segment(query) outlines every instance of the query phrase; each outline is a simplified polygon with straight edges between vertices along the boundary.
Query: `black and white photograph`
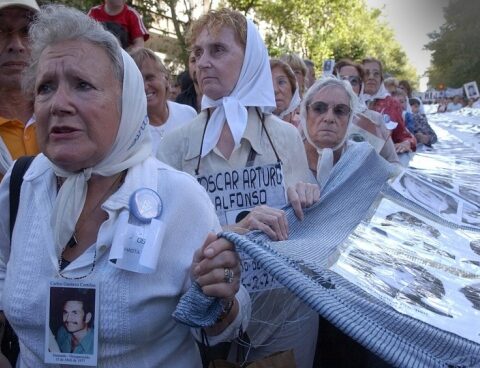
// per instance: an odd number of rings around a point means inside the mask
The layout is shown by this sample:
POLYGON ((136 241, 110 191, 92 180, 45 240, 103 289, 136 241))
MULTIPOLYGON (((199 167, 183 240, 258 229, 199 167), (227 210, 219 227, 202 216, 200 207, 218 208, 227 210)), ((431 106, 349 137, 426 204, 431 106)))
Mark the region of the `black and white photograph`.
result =
POLYGON ((458 208, 458 199, 452 196, 408 173, 405 173, 397 179, 393 185, 393 186, 398 192, 419 205, 434 213, 453 220, 456 219, 458 208))
POLYGON ((478 98, 480 96, 478 88, 476 81, 474 81, 464 84, 465 93, 468 99, 478 98))

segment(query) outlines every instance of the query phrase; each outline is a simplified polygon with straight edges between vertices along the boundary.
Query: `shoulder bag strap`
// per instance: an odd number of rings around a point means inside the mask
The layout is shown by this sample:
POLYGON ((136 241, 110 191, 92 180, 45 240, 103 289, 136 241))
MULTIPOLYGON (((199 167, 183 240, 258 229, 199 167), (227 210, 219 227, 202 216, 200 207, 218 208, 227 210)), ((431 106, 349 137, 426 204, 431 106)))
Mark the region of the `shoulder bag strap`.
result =
POLYGON ((13 231, 15 223, 18 210, 20 196, 20 192, 24 176, 35 156, 23 156, 18 159, 15 163, 12 170, 10 179, 9 188, 10 214, 10 238, 11 238, 13 231))

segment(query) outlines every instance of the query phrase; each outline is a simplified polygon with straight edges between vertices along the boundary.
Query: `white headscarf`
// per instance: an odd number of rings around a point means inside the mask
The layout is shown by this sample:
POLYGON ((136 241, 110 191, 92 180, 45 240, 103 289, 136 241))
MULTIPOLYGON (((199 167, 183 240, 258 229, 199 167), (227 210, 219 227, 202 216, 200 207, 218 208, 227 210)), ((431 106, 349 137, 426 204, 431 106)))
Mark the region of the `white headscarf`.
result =
POLYGON ((231 131, 235 144, 236 148, 239 144, 247 125, 248 113, 246 107, 251 106, 257 107, 264 113, 268 114, 275 110, 276 106, 268 54, 264 43, 256 27, 251 20, 247 20, 247 39, 244 59, 241 71, 236 85, 230 95, 214 101, 204 94, 202 100, 201 109, 204 110, 215 106, 215 110, 211 116, 206 129, 202 150, 202 157, 206 156, 217 144, 225 121, 226 120, 231 131))
POLYGON ((295 110, 300 104, 301 103, 301 99, 299 93, 299 89, 298 84, 297 82, 295 91, 289 104, 289 105, 286 110, 285 110, 279 114, 279 118, 283 119, 283 117, 284 117, 295 110))
MULTIPOLYGON (((350 93, 346 92, 349 98, 353 99, 349 105, 352 109, 347 125, 346 132, 341 142, 340 142, 335 146, 331 148, 321 148, 316 145, 309 135, 307 127, 307 115, 305 109, 305 115, 301 119, 301 123, 304 134, 308 142, 314 147, 315 147, 319 156, 316 169, 316 178, 321 190, 325 186, 332 172, 334 164, 334 152, 341 149, 343 154, 348 137, 348 128, 351 124, 356 113, 359 112, 358 97, 353 91, 349 82, 340 79, 336 77, 333 78, 342 81, 345 89, 350 90, 350 93)), ((333 85, 327 85, 315 90, 315 94, 327 87, 331 87, 333 85)), ((323 78, 321 79, 316 82, 316 83, 331 79, 332 77, 323 78)), ((308 98, 308 94, 304 97, 308 98)))
POLYGON ((78 172, 69 172, 51 163, 56 175, 66 178, 57 195, 51 219, 51 223, 54 233, 54 238, 57 251, 61 250, 68 242, 75 230, 75 226, 83 208, 87 192, 87 183, 92 174, 104 176, 112 176, 145 160, 151 154, 151 140, 148 128, 147 105, 142 76, 135 63, 125 51, 121 49, 124 69, 123 76, 121 118, 117 135, 109 154, 100 162, 94 166, 78 172))
POLYGON ((390 96, 390 94, 387 90, 382 82, 380 85, 380 87, 376 93, 372 95, 370 95, 366 93, 364 93, 360 95, 360 99, 363 100, 368 106, 368 102, 377 99, 384 99, 389 96, 390 96))

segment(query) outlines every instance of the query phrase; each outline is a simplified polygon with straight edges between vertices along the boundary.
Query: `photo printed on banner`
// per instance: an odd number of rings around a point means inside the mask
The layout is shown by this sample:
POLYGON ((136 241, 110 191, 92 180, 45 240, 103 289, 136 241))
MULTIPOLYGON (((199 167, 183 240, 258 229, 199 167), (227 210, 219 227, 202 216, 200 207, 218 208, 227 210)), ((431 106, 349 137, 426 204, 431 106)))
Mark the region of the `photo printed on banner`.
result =
MULTIPOLYGON (((448 186, 446 183, 438 183, 431 179, 427 181, 420 176, 406 171, 398 177, 392 184, 392 188, 403 196, 424 208, 435 215, 455 224, 480 228, 480 207, 469 201, 467 201, 458 194, 452 191, 444 189, 448 186)), ((454 188, 455 191, 459 193, 459 189, 454 188)))
POLYGON ((384 198, 375 207, 373 216, 359 225, 343 244, 338 258, 331 268, 335 272, 400 312, 476 342, 480 343, 480 325, 475 323, 480 317, 478 294, 480 282, 480 236, 479 232, 451 229, 405 208, 392 200, 384 198))

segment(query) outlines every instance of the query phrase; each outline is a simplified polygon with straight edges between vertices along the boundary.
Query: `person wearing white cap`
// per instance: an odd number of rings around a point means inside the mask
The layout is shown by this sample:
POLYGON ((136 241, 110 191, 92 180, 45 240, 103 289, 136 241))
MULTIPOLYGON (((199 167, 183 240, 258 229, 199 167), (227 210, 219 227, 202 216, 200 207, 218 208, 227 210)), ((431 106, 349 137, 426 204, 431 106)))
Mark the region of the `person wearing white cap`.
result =
POLYGON ((27 34, 29 25, 34 14, 39 8, 35 0, 0 0, 0 181, 16 158, 26 155, 36 155, 39 151, 35 134, 35 126, 32 119, 33 107, 31 102, 22 94, 20 76, 27 65, 30 52, 27 34))
MULTIPOLYGON (((198 83, 203 93, 202 112, 188 124, 166 135, 161 144, 157 157, 175 168, 194 175, 206 188, 224 228, 240 232, 247 230, 261 230, 273 240, 286 240, 288 236, 288 225, 285 211, 281 209, 287 202, 285 192, 298 218, 303 219, 303 208, 311 205, 319 199, 319 188, 309 170, 302 140, 296 128, 291 124, 286 124, 272 113, 276 108, 272 77, 267 50, 254 23, 239 12, 227 9, 211 10, 192 23, 189 33, 189 44, 196 61, 198 83)), ((312 366, 316 340, 318 315, 291 295, 285 288, 279 287, 272 289, 265 284, 257 289, 253 280, 247 288, 254 299, 252 307, 252 319, 246 331, 251 342, 245 344, 245 338, 238 342, 238 349, 245 351, 247 361, 262 359, 276 352, 293 351, 296 361, 290 365, 302 368, 312 366)), ((244 270, 251 260, 242 255, 244 270)), ((237 351, 237 346, 232 346, 230 353, 237 351)), ((261 276, 254 274, 252 280, 261 276)))

